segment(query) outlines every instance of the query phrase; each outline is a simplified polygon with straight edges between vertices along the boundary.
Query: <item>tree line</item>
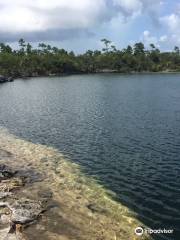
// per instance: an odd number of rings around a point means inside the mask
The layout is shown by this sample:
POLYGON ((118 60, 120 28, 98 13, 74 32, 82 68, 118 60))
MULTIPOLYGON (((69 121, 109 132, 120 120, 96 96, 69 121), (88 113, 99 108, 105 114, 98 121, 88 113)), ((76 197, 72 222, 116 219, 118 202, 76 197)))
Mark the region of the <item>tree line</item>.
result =
POLYGON ((103 49, 101 51, 97 50, 93 51, 89 50, 82 54, 75 54, 73 51, 69 52, 65 50, 42 43, 39 44, 37 48, 33 48, 31 44, 25 42, 22 38, 19 41, 19 46, 18 50, 14 50, 8 45, 4 43, 0 43, 0 74, 5 76, 18 77, 40 76, 49 75, 56 75, 74 73, 86 73, 109 72, 131 73, 134 72, 149 72, 172 71, 180 71, 180 51, 179 47, 175 46, 174 50, 170 52, 161 52, 154 44, 150 44, 149 50, 148 48, 147 50, 142 42, 135 43, 133 47, 129 45, 125 48, 120 50, 115 47, 109 40, 105 39, 101 40, 104 45, 103 49))

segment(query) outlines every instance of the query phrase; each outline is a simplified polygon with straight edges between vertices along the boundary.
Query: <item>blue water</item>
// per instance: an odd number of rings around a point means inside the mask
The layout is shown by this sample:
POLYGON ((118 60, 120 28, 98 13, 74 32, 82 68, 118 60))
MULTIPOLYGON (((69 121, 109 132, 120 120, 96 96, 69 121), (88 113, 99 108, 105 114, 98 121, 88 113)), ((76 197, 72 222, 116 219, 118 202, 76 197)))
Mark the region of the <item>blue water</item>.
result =
MULTIPOLYGON (((150 227, 156 229, 161 228, 174 229, 175 233, 171 235, 167 235, 167 239, 180 240, 180 114, 180 74, 151 74, 131 75, 109 74, 93 75, 80 75, 52 78, 34 78, 26 80, 17 80, 12 83, 0 84, 0 124, 19 136, 34 142, 54 146, 67 155, 74 161, 79 163, 87 174, 95 176, 103 185, 112 190, 117 194, 116 200, 124 204, 137 213, 139 219, 150 227)), ((163 237, 156 235, 154 239, 163 239, 163 237)))

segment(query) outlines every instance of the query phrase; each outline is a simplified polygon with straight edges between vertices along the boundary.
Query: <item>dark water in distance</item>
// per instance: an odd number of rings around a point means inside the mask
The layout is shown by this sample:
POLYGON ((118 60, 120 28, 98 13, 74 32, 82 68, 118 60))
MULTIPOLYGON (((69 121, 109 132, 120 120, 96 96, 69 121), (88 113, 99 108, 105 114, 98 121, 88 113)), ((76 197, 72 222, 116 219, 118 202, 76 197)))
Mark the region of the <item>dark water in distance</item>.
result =
POLYGON ((151 74, 131 75, 109 74, 100 74, 98 75, 79 75, 55 78, 37 78, 26 80, 17 80, 12 83, 0 84, 0 124, 19 136, 32 141, 54 146, 67 155, 74 161, 79 163, 89 175, 96 175, 101 183, 116 193, 119 201, 125 204, 137 213, 140 220, 153 229, 163 228, 176 229, 175 235, 167 235, 168 239, 180 239, 180 186, 180 74, 151 74))

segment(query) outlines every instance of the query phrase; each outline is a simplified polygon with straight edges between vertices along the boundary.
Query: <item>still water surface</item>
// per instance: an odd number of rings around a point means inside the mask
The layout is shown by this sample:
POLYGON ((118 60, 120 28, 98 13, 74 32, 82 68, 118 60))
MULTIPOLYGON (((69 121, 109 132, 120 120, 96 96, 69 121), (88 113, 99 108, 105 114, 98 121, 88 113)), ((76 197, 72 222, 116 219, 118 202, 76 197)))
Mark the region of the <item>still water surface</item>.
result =
POLYGON ((159 228, 176 229, 174 236, 169 235, 167 239, 180 239, 180 117, 180 74, 151 74, 131 75, 109 74, 99 74, 97 75, 80 75, 52 78, 34 78, 27 80, 17 80, 12 83, 0 84, 0 125, 7 128, 16 135, 34 142, 54 146, 67 155, 74 161, 79 163, 87 174, 95 176, 103 185, 117 193, 117 200, 124 204, 137 213, 139 219, 150 227, 155 229, 159 228))

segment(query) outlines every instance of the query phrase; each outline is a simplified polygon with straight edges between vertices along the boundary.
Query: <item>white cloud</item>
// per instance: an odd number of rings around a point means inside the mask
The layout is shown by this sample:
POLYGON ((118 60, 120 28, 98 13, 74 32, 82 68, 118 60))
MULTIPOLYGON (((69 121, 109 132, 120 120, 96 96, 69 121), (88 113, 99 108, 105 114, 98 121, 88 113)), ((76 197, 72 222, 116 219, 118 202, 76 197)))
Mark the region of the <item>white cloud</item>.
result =
POLYGON ((169 28, 169 30, 174 31, 179 31, 180 23, 180 14, 173 13, 171 14, 160 18, 160 21, 161 23, 169 28))
MULTIPOLYGON (((152 12, 156 13, 158 11, 162 4, 162 1, 158 0, 113 0, 114 5, 118 7, 127 17, 129 16, 133 16, 133 17, 141 14, 147 11, 148 12, 152 13, 152 12)), ((150 17, 155 17, 153 16, 152 16, 150 17)))
POLYGON ((142 9, 143 6, 142 1, 138 0, 125 0, 127 1, 121 0, 113 0, 114 5, 118 7, 119 7, 119 8, 124 14, 128 16, 132 16, 139 15, 141 13, 142 9))
POLYGON ((167 41, 168 40, 168 36, 166 35, 164 35, 160 37, 159 41, 162 42, 162 43, 167 41))
POLYGON ((83 28, 87 28, 92 26, 98 22, 102 22, 104 18, 108 16, 108 11, 105 0, 75 0, 71 1, 65 0, 28 0, 30 1, 16 0, 12 1, 8 0, 0 0, 0 31, 22 32, 37 31, 51 29, 60 29, 83 28))
POLYGON ((114 19, 123 22, 124 19, 129 20, 141 15, 139 14, 149 13, 153 19, 160 6, 162 1, 158 0, 0 0, 0 41, 6 39, 10 41, 13 41, 19 38, 18 36, 33 40, 39 38, 48 40, 48 34, 50 39, 55 38, 59 38, 63 39, 67 38, 71 38, 71 31, 74 37, 77 31, 77 35, 83 32, 89 34, 89 30, 94 29, 105 23, 114 19))
POLYGON ((154 36, 149 32, 151 31, 145 30, 140 38, 140 42, 141 41, 146 45, 144 46, 149 47, 150 44, 154 44, 156 47, 160 48, 162 43, 163 44, 164 44, 169 40, 167 35, 163 35, 159 37, 155 36, 154 36))
POLYGON ((176 12, 170 14, 159 18, 159 20, 161 24, 165 29, 167 31, 167 35, 166 42, 169 42, 169 46, 170 44, 179 45, 180 43, 180 7, 177 6, 176 12))
POLYGON ((127 1, 121 0, 12 0, 0 0, 0 32, 21 32, 37 31, 49 29, 60 29, 83 28, 88 28, 93 26, 106 20, 110 20, 111 18, 115 17, 117 12, 121 13, 123 15, 133 16, 142 13, 143 9, 151 9, 156 7, 162 1, 156 0, 125 0, 127 1))
POLYGON ((146 45, 144 46, 148 46, 152 43, 158 47, 159 47, 159 42, 157 37, 151 35, 151 33, 147 30, 145 31, 144 31, 142 36, 140 40, 144 42, 143 43, 146 45))

